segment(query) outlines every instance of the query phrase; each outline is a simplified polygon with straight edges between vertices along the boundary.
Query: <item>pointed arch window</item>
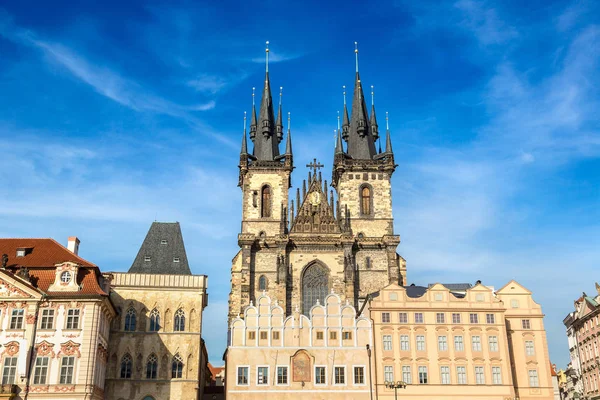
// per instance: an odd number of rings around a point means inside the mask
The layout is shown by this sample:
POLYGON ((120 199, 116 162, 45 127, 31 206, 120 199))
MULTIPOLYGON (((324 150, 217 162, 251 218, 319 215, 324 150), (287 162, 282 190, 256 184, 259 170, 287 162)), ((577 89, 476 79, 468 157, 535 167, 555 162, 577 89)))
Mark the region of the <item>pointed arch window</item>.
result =
POLYGON ((174 331, 184 331, 185 329, 185 312, 181 308, 176 311, 174 319, 174 331))
POLYGON ((259 290, 266 290, 267 288, 267 280, 265 276, 263 274, 259 279, 259 290))
POLYGON ((146 379, 156 379, 157 377, 158 359, 156 355, 152 354, 148 357, 147 361, 146 372, 146 379))
POLYGON ((132 359, 130 355, 129 354, 125 354, 122 359, 121 361, 120 372, 120 378, 125 379, 129 379, 131 378, 132 370, 132 359))
POLYGON ((372 215, 372 188, 367 185, 363 185, 360 189, 360 209, 361 215, 372 215))
POLYGON ((271 190, 270 186, 266 185, 265 184, 262 188, 261 193, 261 217, 266 218, 270 218, 271 216, 271 200, 272 202, 271 195, 271 190))
POLYGON ((157 332, 160 328, 160 315, 157 309, 153 309, 151 313, 150 314, 150 322, 149 331, 152 332, 157 332))
POLYGON ((329 279, 329 274, 327 268, 319 263, 314 263, 305 269, 302 279, 302 312, 307 316, 311 308, 317 303, 317 299, 322 305, 328 293, 329 279))
POLYGON ((182 378, 183 366, 183 361, 180 355, 178 353, 173 357, 172 364, 172 377, 173 379, 182 378))
POLYGON ((127 310, 127 311, 125 315, 125 322, 124 329, 125 331, 129 331, 131 332, 136 330, 136 313, 135 309, 132 307, 127 310))

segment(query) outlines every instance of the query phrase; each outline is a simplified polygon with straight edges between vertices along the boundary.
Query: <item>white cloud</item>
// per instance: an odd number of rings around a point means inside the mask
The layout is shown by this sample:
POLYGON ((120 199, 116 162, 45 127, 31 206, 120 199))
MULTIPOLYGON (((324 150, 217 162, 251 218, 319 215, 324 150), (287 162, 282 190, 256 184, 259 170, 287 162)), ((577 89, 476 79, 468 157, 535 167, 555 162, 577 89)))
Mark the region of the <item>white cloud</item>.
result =
POLYGON ((463 12, 464 18, 460 24, 465 28, 472 31, 477 39, 484 45, 494 45, 503 44, 519 36, 516 28, 507 24, 499 17, 496 9, 489 6, 486 2, 482 2, 473 0, 460 0, 453 5, 463 12))

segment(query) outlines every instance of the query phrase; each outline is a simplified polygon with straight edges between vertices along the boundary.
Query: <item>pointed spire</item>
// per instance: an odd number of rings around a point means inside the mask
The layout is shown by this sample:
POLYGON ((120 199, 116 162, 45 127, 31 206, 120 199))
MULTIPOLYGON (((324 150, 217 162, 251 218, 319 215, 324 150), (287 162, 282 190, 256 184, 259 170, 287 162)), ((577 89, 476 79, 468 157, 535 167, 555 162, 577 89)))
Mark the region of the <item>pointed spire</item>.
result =
POLYGON ((379 137, 378 128, 374 103, 374 87, 372 84, 371 88, 372 106, 371 110, 370 123, 371 131, 373 138, 374 141, 377 141, 379 137))
POLYGON ((392 154, 393 152, 392 148, 391 137, 389 127, 389 115, 387 111, 386 114, 386 148, 385 152, 389 154, 392 154))
POLYGON ((357 75, 359 71, 358 56, 358 45, 356 41, 355 43, 355 57, 356 71, 357 75))
POLYGON ((266 51, 265 49, 266 57, 266 72, 268 75, 269 69, 269 46, 269 41, 266 41, 266 51))
POLYGON ((279 102, 278 113, 276 125, 276 129, 278 140, 280 143, 283 137, 283 133, 282 112, 282 93, 283 87, 280 87, 279 102))
POLYGON ((246 129, 247 123, 246 124, 247 116, 245 111, 244 113, 244 123, 243 136, 241 150, 240 155, 247 155, 247 138, 246 140, 247 133, 246 129))
POLYGON ((265 79, 259 114, 259 118, 256 131, 257 133, 255 140, 254 156, 259 160, 266 160, 273 161, 279 154, 279 146, 278 148, 279 139, 275 137, 275 123, 273 107, 270 84, 268 69, 268 55, 269 51, 267 42, 266 54, 267 66, 267 71, 265 75, 265 79))
POLYGON ((348 140, 349 122, 348 112, 347 108, 346 97, 346 87, 344 84, 343 89, 343 101, 344 99, 343 106, 344 106, 343 113, 343 118, 342 131, 343 139, 347 141, 348 140))
POLYGON ((257 121, 255 103, 255 87, 253 87, 252 90, 252 110, 250 126, 250 137, 252 141, 254 141, 257 129, 257 121))
POLYGON ((291 114, 292 113, 288 112, 288 117, 287 132, 286 149, 285 154, 291 156, 292 154, 292 150, 291 131, 291 114))

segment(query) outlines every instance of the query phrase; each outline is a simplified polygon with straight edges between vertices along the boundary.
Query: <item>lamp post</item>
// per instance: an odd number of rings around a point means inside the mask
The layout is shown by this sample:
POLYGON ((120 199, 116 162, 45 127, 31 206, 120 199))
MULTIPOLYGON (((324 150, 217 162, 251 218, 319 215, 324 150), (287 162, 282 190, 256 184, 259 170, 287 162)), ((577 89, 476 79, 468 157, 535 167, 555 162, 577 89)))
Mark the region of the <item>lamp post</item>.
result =
POLYGON ((407 385, 407 383, 402 381, 392 382, 394 381, 390 382, 386 381, 387 382, 384 382, 386 388, 394 389, 395 391, 395 400, 397 400, 397 389, 406 389, 407 385))

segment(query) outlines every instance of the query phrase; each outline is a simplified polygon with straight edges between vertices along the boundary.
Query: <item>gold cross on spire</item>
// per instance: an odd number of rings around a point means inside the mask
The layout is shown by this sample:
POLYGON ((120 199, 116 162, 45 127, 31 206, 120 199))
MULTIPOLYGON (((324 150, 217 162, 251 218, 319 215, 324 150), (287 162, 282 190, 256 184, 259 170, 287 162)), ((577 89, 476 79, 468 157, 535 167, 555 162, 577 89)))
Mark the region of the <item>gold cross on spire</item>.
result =
POLYGON ((319 169, 325 166, 317 161, 315 157, 313 161, 313 162, 306 165, 306 167, 314 169, 313 170, 314 175, 316 175, 318 170, 319 169))

